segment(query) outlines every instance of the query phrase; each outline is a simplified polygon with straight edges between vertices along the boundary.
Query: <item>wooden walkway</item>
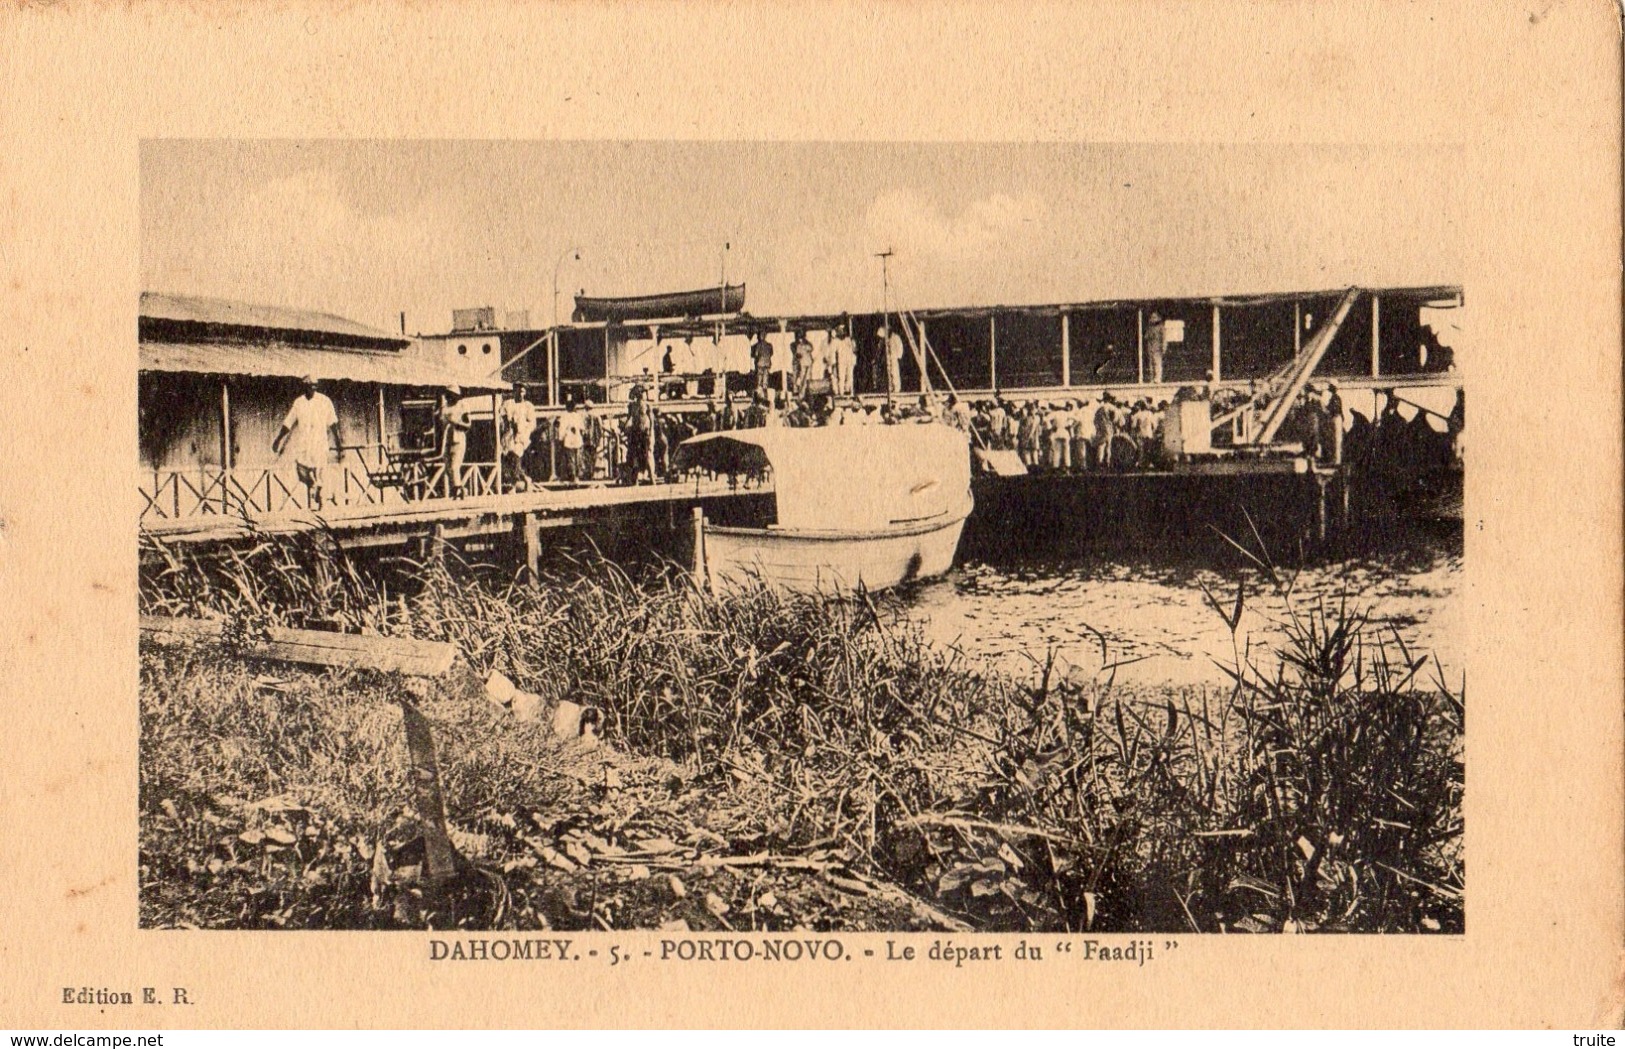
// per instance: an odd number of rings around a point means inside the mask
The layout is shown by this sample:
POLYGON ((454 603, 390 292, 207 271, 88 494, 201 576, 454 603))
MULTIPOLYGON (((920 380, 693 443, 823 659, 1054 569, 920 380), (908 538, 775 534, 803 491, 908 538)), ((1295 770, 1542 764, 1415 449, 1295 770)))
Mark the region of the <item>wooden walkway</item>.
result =
POLYGON ((359 546, 398 542, 405 536, 427 534, 438 527, 447 539, 511 531, 516 520, 531 517, 556 525, 573 524, 573 515, 651 504, 693 504, 697 501, 758 496, 772 493, 771 483, 735 487, 723 480, 623 487, 605 484, 460 499, 433 498, 409 503, 335 506, 324 512, 301 510, 244 516, 208 515, 144 522, 141 532, 166 541, 213 542, 242 538, 254 534, 285 534, 322 529, 335 533, 346 546, 359 546))

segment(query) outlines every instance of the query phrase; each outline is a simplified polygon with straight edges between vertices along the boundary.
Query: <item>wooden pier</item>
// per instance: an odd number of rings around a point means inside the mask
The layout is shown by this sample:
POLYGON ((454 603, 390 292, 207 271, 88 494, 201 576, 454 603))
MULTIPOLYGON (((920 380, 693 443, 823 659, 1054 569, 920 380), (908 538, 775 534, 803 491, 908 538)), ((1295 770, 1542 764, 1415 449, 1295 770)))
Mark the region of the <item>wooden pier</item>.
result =
POLYGON ((454 499, 438 498, 385 505, 341 505, 323 512, 301 509, 255 514, 207 514, 143 522, 142 533, 168 543, 210 544, 237 541, 256 536, 326 531, 345 549, 397 546, 426 541, 436 548, 449 541, 513 538, 522 550, 526 564, 534 571, 540 554, 542 532, 608 522, 636 513, 668 513, 674 523, 686 524, 692 508, 698 507, 714 519, 747 519, 758 515, 773 493, 770 482, 736 486, 725 480, 702 480, 679 483, 630 486, 600 484, 454 499))

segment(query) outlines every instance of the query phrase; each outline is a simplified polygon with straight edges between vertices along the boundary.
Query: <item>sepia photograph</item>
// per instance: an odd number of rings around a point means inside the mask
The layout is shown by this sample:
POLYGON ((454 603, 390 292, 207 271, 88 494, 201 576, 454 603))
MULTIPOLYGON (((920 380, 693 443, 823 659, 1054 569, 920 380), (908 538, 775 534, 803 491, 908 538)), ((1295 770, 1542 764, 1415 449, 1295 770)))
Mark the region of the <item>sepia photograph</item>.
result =
POLYGON ((1455 935, 1466 932, 1464 539, 1465 409, 1475 358, 1461 151, 1448 145, 625 141, 147 138, 139 143, 138 420, 134 544, 139 584, 138 923, 148 930, 658 931, 799 952, 820 932, 1455 935))

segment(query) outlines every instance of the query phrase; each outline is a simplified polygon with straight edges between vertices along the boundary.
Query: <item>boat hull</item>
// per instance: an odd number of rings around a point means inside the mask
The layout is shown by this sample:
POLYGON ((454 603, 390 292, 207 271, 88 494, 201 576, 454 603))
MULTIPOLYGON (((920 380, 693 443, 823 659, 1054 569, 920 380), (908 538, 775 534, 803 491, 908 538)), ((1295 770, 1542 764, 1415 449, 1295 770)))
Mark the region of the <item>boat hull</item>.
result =
POLYGON ((798 593, 835 592, 863 587, 873 592, 908 582, 942 575, 952 567, 969 508, 926 521, 875 532, 847 532, 707 527, 704 538, 706 571, 713 588, 748 586, 760 582, 776 590, 798 593))

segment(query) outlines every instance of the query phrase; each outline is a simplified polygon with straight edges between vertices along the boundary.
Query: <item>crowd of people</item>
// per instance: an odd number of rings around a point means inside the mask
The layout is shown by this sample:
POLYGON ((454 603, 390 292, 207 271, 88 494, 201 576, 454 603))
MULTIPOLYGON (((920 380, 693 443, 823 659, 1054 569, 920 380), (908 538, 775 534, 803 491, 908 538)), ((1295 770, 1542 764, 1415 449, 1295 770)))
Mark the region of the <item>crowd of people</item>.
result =
MULTIPOLYGON (((876 404, 822 385, 809 392, 812 368, 799 369, 789 391, 775 391, 763 383, 737 401, 731 391, 708 399, 704 408, 667 406, 658 402, 650 385, 633 384, 623 411, 588 410, 580 400, 569 401, 561 412, 542 414, 519 384, 498 410, 498 436, 504 490, 524 491, 540 483, 581 483, 606 480, 626 485, 677 482, 676 447, 695 434, 776 426, 944 424, 960 430, 972 444, 992 451, 1014 451, 1030 471, 1075 472, 1157 469, 1169 465, 1167 427, 1182 401, 1207 400, 1213 447, 1250 444, 1263 422, 1267 396, 1256 387, 1209 390, 1206 384, 1181 388, 1168 400, 1122 398, 1108 390, 1056 400, 1033 399, 1018 403, 1002 397, 966 403, 951 393, 943 398, 928 392, 906 401, 893 395, 876 404)), ((1300 444, 1303 454, 1325 464, 1340 463, 1353 454, 1447 459, 1461 455, 1463 412, 1460 397, 1442 435, 1428 425, 1422 408, 1408 422, 1399 412, 1399 399, 1390 392, 1379 392, 1381 408, 1375 421, 1346 408, 1335 384, 1309 385, 1296 400, 1275 435, 1275 441, 1300 444)), ((446 467, 448 494, 460 496, 470 419, 468 407, 454 387, 442 401, 438 447, 446 467)))
MULTIPOLYGON (((951 394, 942 404, 930 393, 906 405, 894 397, 879 405, 831 392, 801 393, 760 388, 736 400, 731 391, 708 399, 704 408, 670 406, 657 401, 649 384, 633 384, 623 411, 588 410, 582 402, 572 399, 558 413, 541 414, 522 385, 517 385, 498 411, 504 489, 519 492, 541 483, 581 483, 604 479, 627 485, 678 481, 675 450, 688 437, 711 432, 780 426, 873 425, 940 422, 955 426, 970 437, 973 419, 970 411, 951 394)), ((455 391, 448 391, 440 416, 442 435, 438 445, 450 477, 460 475, 466 443, 466 416, 455 391)))
POLYGON ((1132 402, 1108 392, 1056 401, 1031 400, 1019 405, 1002 398, 978 402, 971 409, 971 429, 985 448, 1016 452, 1029 470, 1056 472, 1079 472, 1143 467, 1160 459, 1167 402, 1155 403, 1149 398, 1140 398, 1132 402))

